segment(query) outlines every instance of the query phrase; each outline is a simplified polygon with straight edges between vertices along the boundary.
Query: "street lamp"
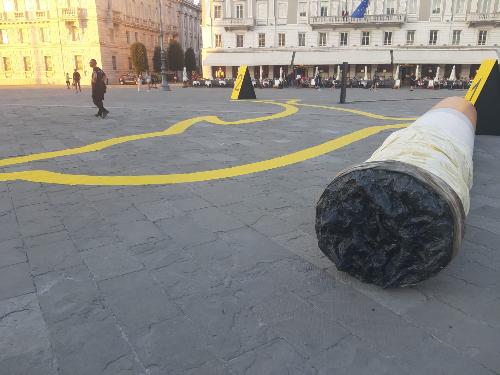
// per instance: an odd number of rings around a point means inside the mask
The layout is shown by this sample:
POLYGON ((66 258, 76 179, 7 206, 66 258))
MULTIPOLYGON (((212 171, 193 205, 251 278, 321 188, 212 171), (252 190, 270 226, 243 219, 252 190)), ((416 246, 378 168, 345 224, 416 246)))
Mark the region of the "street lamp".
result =
POLYGON ((167 78, 166 61, 166 56, 164 46, 164 33, 163 28, 162 15, 161 11, 162 7, 161 0, 158 0, 159 5, 159 9, 160 31, 160 43, 161 53, 160 57, 161 61, 161 75, 162 79, 161 88, 164 91, 170 91, 170 87, 169 87, 167 78))

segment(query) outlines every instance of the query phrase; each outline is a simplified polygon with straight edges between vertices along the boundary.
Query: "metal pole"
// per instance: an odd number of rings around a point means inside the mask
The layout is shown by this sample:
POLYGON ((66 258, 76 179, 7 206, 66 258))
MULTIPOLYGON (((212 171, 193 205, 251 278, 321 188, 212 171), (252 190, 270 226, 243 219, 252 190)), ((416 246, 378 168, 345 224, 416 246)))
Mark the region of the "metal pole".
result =
POLYGON ((345 104, 346 100, 347 77, 348 67, 348 62, 343 62, 342 67, 342 72, 341 87, 340 100, 340 104, 345 104))
POLYGON ((164 91, 170 91, 170 88, 168 84, 167 76, 166 61, 166 56, 164 48, 164 33, 163 28, 162 15, 161 11, 162 7, 161 0, 158 0, 159 5, 159 9, 160 31, 160 38, 161 58, 161 75, 162 79, 161 88, 164 91))

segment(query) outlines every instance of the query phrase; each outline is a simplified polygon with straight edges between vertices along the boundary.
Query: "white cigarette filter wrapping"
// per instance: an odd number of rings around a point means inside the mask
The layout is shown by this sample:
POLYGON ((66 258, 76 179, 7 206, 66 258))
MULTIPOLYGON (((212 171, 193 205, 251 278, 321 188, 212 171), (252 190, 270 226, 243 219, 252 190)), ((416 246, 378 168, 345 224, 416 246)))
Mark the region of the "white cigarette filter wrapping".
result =
POLYGON ((383 161, 398 161, 419 167, 439 177, 453 189, 461 200, 465 214, 469 212, 470 204, 469 191, 472 186, 473 176, 473 164, 472 160, 475 130, 470 120, 463 114, 456 110, 448 108, 440 108, 429 111, 418 119, 409 127, 391 134, 384 142, 372 155, 366 162, 383 161))

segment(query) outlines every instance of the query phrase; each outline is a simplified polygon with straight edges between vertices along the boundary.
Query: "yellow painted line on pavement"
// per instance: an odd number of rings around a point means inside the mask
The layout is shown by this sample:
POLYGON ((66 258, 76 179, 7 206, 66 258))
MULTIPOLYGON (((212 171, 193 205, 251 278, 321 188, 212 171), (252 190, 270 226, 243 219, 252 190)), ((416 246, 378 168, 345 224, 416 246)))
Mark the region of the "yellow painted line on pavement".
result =
POLYGON ((330 106, 318 105, 308 104, 296 103, 295 105, 306 107, 318 108, 346 112, 352 113, 358 115, 376 119, 387 120, 409 121, 413 121, 417 119, 416 117, 410 117, 406 118, 402 117, 396 117, 386 116, 368 112, 342 107, 330 106))
POLYGON ((50 152, 38 153, 29 155, 0 159, 0 167, 2 167, 55 158, 59 157, 77 155, 92 152, 100 151, 109 147, 138 140, 181 134, 197 123, 206 122, 216 125, 228 126, 229 125, 237 125, 261 122, 282 118, 293 115, 298 111, 297 107, 293 105, 294 101, 292 100, 286 103, 281 103, 270 101, 254 101, 260 103, 271 104, 283 107, 283 111, 278 113, 260 117, 243 119, 232 121, 225 121, 216 116, 201 116, 183 120, 162 131, 117 137, 79 147, 50 152))
MULTIPOLYGON (((0 173, 0 181, 13 181, 17 180, 70 185, 96 185, 117 186, 174 184, 222 179, 280 168, 314 158, 328 153, 386 130, 402 128, 410 124, 404 123, 368 127, 336 138, 315 146, 266 160, 226 168, 186 173, 180 173, 153 175, 105 176, 58 173, 45 170, 31 170, 0 173)), ((276 105, 282 107, 283 111, 277 113, 259 117, 228 121, 223 120, 216 116, 200 116, 180 121, 166 129, 161 131, 117 137, 79 147, 55 151, 8 158, 0 160, 0 167, 8 166, 36 161, 100 151, 113 146, 139 140, 181 134, 194 125, 203 122, 224 126, 247 124, 268 121, 288 117, 298 112, 298 106, 335 110, 353 113, 357 115, 378 119, 393 120, 414 120, 414 118, 408 118, 390 117, 352 109, 308 104, 299 104, 298 100, 292 99, 283 103, 271 100, 254 100, 250 102, 276 105)))
POLYGON ((270 170, 294 164, 320 156, 371 136, 385 130, 391 130, 405 127, 410 124, 390 124, 392 125, 371 126, 331 140, 324 143, 285 155, 262 161, 226 168, 198 172, 155 175, 129 176, 96 176, 58 173, 44 170, 33 170, 0 174, 0 181, 8 181, 21 180, 33 182, 72 185, 92 185, 115 186, 148 185, 174 184, 205 181, 227 178, 270 170))

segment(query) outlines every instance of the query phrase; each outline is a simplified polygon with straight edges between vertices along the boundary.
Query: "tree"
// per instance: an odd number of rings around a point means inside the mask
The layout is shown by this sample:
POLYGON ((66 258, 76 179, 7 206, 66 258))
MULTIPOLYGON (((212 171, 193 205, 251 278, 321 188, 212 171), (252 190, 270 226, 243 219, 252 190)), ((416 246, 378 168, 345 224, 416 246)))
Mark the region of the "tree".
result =
POLYGON ((159 73, 161 70, 161 48, 157 46, 154 50, 153 61, 153 70, 157 73, 159 73))
POLYGON ((184 60, 187 72, 188 72, 189 76, 191 76, 192 71, 195 71, 197 67, 196 64, 196 59, 194 51, 192 48, 188 48, 185 53, 184 60))
POLYGON ((133 67, 136 74, 147 71, 149 68, 146 48, 141 42, 136 42, 130 46, 130 51, 132 62, 133 67))
POLYGON ((167 52, 167 59, 168 69, 174 71, 178 71, 183 70, 184 64, 184 53, 180 45, 177 41, 173 40, 169 44, 167 52))

